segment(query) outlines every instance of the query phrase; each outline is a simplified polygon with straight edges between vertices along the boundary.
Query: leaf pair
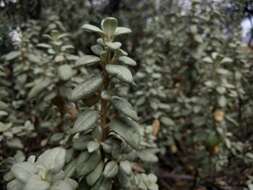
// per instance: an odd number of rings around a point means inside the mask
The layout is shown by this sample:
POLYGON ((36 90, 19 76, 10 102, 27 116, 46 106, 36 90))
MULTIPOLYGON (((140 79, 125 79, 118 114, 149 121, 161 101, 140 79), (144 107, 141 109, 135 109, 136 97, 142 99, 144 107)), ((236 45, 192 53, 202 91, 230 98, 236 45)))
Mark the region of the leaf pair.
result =
POLYGON ((123 27, 118 27, 118 21, 117 19, 112 17, 105 18, 107 19, 102 20, 101 25, 101 30, 99 27, 89 24, 84 24, 82 27, 83 29, 91 32, 95 32, 100 34, 101 36, 105 36, 109 39, 111 39, 115 36, 131 33, 131 30, 129 28, 123 27))

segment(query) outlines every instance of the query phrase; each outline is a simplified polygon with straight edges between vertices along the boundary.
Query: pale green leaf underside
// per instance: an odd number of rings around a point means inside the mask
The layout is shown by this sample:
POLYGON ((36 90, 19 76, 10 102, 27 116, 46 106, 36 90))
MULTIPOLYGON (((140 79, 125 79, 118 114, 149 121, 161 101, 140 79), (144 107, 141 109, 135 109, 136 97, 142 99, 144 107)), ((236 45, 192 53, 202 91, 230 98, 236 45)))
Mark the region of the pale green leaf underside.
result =
POLYGON ((79 115, 76 121, 72 130, 71 129, 71 133, 84 132, 85 132, 89 131, 95 127, 95 125, 94 125, 98 119, 99 116, 97 112, 92 110, 90 110, 80 114, 79 115))
POLYGON ((70 100, 75 101, 79 100, 80 99, 85 98, 92 95, 99 89, 101 85, 103 80, 101 75, 99 75, 91 77, 83 83, 77 86, 72 92, 71 97, 70 95, 70 100))
POLYGON ((124 118, 120 119, 114 119, 110 124, 111 129, 124 139, 129 145, 136 149, 140 148, 140 139, 141 141, 140 133, 138 128, 141 127, 134 121, 126 118, 122 119, 124 118))
POLYGON ((115 65, 110 64, 106 65, 106 71, 110 74, 117 77, 119 79, 123 81, 128 83, 132 83, 133 82, 133 78, 132 74, 128 68, 124 66, 120 65, 115 65))
POLYGON ((138 118, 137 114, 131 104, 125 99, 118 97, 114 97, 116 96, 112 97, 112 102, 115 108, 121 113, 129 117, 134 120, 138 120, 138 118))

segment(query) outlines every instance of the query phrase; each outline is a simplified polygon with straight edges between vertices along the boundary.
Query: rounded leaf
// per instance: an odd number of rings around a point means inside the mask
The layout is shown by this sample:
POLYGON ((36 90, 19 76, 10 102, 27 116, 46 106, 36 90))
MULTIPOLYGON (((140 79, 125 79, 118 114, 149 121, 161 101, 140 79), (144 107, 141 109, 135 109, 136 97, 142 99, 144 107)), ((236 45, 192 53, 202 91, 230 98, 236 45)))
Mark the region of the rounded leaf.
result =
POLYGON ((73 129, 72 128, 71 133, 84 132, 86 132, 91 130, 96 126, 94 125, 98 119, 99 115, 97 112, 97 111, 90 110, 80 114, 79 115, 76 121, 75 121, 73 129))
POLYGON ((137 152, 139 153, 137 153, 139 158, 144 161, 147 162, 156 162, 158 161, 158 157, 155 155, 155 151, 152 151, 152 149, 147 149, 143 150, 137 152))
POLYGON ((121 56, 120 58, 119 56, 119 61, 123 63, 124 64, 132 66, 136 66, 136 61, 132 59, 129 57, 125 56, 121 56))
POLYGON ((101 23, 101 28, 103 29, 104 33, 110 37, 113 36, 114 32, 115 32, 118 25, 118 20, 116 18, 112 17, 108 17, 104 19, 103 19, 101 23))
POLYGON ((101 75, 97 75, 90 78, 86 81, 83 83, 79 85, 73 90, 71 95, 70 100, 74 101, 91 96, 92 95, 99 89, 102 84, 103 80, 101 75))
POLYGON ((41 155, 39 157, 37 161, 37 163, 43 166, 48 170, 55 173, 59 172, 63 167, 65 163, 66 150, 62 148, 58 147, 56 148, 50 149, 46 151, 41 155))
POLYGON ((103 52, 103 47, 101 45, 97 44, 95 46, 94 44, 91 48, 91 49, 94 54, 99 55, 103 52))
POLYGON ((107 45, 110 49, 114 50, 118 49, 123 45, 119 42, 106 42, 106 47, 107 45))
POLYGON ((89 153, 91 153, 99 149, 100 145, 98 142, 92 141, 88 143, 87 148, 89 153))
POLYGON ((36 81, 35 80, 35 84, 34 86, 30 91, 28 95, 28 98, 33 98, 43 91, 46 88, 50 85, 51 81, 47 78, 45 79, 40 79, 36 81))
POLYGON ((48 182, 41 180, 39 176, 35 176, 31 177, 25 185, 23 190, 36 190, 34 189, 39 190, 49 190, 50 184, 48 182))
POLYGON ((133 78, 132 74, 128 68, 124 66, 120 65, 115 65, 110 64, 106 65, 106 71, 110 74, 117 77, 119 79, 123 81, 128 83, 132 83, 133 82, 133 78))
POLYGON ((104 172, 103 173, 106 178, 112 178, 116 176, 118 172, 119 168, 119 167, 116 161, 111 161, 107 163, 104 169, 104 172))
POLYGON ((86 175, 96 168, 99 163, 101 160, 101 153, 97 151, 98 152, 93 152, 86 162, 84 163, 82 168, 80 170, 79 174, 82 175, 86 175))
POLYGON ((81 66, 88 65, 96 63, 100 61, 100 58, 96 56, 90 55, 83 55, 85 56, 81 56, 76 62, 76 66, 74 67, 79 67, 81 66))
POLYGON ((58 74, 61 80, 66 81, 70 79, 73 75, 73 71, 71 67, 72 66, 66 65, 63 65, 59 66, 58 70, 58 74))
POLYGON ((98 180, 102 174, 104 166, 104 164, 102 160, 97 166, 94 171, 91 172, 86 178, 87 184, 90 184, 88 185, 93 186, 98 180))
POLYGON ((89 24, 84 24, 81 28, 87 31, 91 32, 95 32, 101 34, 103 34, 103 31, 99 28, 96 26, 89 24))
POLYGON ((128 34, 132 32, 131 29, 130 29, 126 27, 117 27, 114 35, 116 36, 126 34, 128 34))
POLYGON ((138 117, 136 112, 133 108, 131 104, 126 100, 123 98, 114 96, 113 98, 112 96, 112 102, 115 108, 121 113, 129 117, 134 120, 138 120, 138 117))
POLYGON ((51 190, 75 190, 77 188, 77 184, 76 182, 72 180, 73 182, 68 181, 70 180, 60 180, 62 181, 58 181, 54 183, 50 189, 51 190))
POLYGON ((130 119, 126 118, 122 118, 118 119, 115 119, 111 121, 110 125, 111 129, 115 132, 121 137, 131 146, 136 149, 138 149, 140 146, 140 142, 141 138, 139 130, 140 126, 134 121, 130 119))
POLYGON ((24 183, 23 183, 18 180, 14 180, 10 182, 7 184, 7 190, 23 190, 24 186, 24 183))
POLYGON ((22 182, 26 182, 29 178, 37 172, 37 169, 35 165, 29 162, 21 162, 23 163, 18 163, 14 165, 11 169, 12 172, 16 178, 22 182))
POLYGON ((112 188, 112 180, 107 178, 101 177, 91 189, 92 190, 111 190, 112 188))
POLYGON ((5 59, 6 61, 10 61, 15 59, 20 56, 21 52, 19 51, 13 51, 11 52, 6 55, 5 54, 5 59))
POLYGON ((121 161, 120 164, 120 169, 125 173, 129 175, 132 171, 131 163, 128 161, 121 161))

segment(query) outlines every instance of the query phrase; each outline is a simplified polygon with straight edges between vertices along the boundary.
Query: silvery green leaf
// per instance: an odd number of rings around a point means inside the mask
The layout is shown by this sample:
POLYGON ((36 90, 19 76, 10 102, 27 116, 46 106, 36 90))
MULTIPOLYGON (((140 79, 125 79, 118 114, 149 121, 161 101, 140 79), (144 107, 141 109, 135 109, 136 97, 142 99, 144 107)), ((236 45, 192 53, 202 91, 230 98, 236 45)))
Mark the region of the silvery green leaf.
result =
POLYGON ((253 184, 248 184, 248 186, 249 190, 253 190, 253 184))
POLYGON ((118 51, 120 56, 127 56, 129 54, 127 52, 122 49, 118 49, 117 51, 118 51))
POLYGON ((61 180, 65 178, 65 174, 63 170, 59 171, 59 172, 55 174, 51 177, 49 178, 53 181, 56 181, 61 180))
POLYGON ((87 184, 89 184, 91 186, 93 186, 98 180, 102 174, 104 168, 104 164, 102 160, 97 166, 94 171, 92 171, 89 175, 88 174, 86 178, 87 184))
POLYGON ((4 116, 8 116, 8 112, 4 111, 1 111, 0 109, 0 118, 2 118, 4 116))
POLYGON ((106 45, 107 46, 111 49, 113 50, 120 49, 120 47, 123 45, 119 42, 107 42, 105 43, 106 45))
POLYGON ((48 44, 42 43, 41 43, 36 46, 40 48, 51 49, 52 47, 52 46, 48 44))
POLYGON ((18 180, 14 180, 10 182, 7 184, 7 190, 23 190, 24 186, 24 183, 23 183, 18 180))
POLYGON ((209 63, 213 63, 213 62, 212 58, 209 57, 205 57, 203 60, 204 62, 209 63))
POLYGON ((87 145, 88 152, 91 153, 99 149, 100 145, 99 143, 94 141, 90 141, 87 145))
POLYGON ((103 51, 103 47, 101 45, 97 44, 92 46, 91 45, 91 49, 93 53, 100 56, 100 55, 103 51))
POLYGON ((115 161, 111 161, 106 164, 104 169, 103 174, 106 178, 112 178, 116 176, 118 172, 119 168, 118 163, 115 161))
POLYGON ((77 187, 77 183, 75 186, 72 182, 71 184, 68 180, 62 180, 58 181, 57 180, 54 184, 53 182, 52 188, 51 186, 50 190, 75 190, 77 187))
POLYGON ((71 185, 73 189, 74 190, 78 187, 78 183, 74 180, 70 178, 65 178, 64 181, 71 185))
MULTIPOLYGON (((26 157, 24 153, 25 152, 19 151, 17 151, 14 157, 12 158, 14 158, 16 163, 25 162, 26 157)), ((29 159, 28 162, 30 162, 29 159)))
POLYGON ((129 145, 136 149, 139 149, 140 147, 140 141, 141 139, 139 130, 140 126, 134 121, 130 119, 126 118, 121 118, 119 119, 115 119, 111 121, 110 125, 111 129, 124 139, 129 145))
POLYGON ((226 90, 226 88, 222 86, 218 86, 217 88, 216 86, 216 91, 221 94, 225 94, 226 90))
POLYGON ((106 71, 110 74, 117 77, 119 79, 123 81, 128 83, 132 83, 133 82, 133 78, 132 74, 128 68, 124 66, 119 65, 115 65, 110 64, 106 65, 106 71))
POLYGON ((87 161, 90 156, 91 155, 87 152, 83 152, 78 156, 77 160, 77 164, 78 166, 85 163, 85 161, 87 161))
POLYGON ((48 182, 41 180, 39 176, 33 176, 30 178, 29 179, 25 185, 23 190, 49 190, 50 186, 50 184, 48 182))
POLYGON ((112 180, 107 178, 101 177, 91 189, 92 190, 111 190, 112 188, 112 180))
POLYGON ((111 94, 107 91, 103 90, 101 93, 101 98, 105 100, 110 100, 111 98, 111 94))
POLYGON ((6 111, 8 109, 9 105, 2 101, 0 101, 0 110, 5 110, 6 111))
POLYGON ((72 128, 71 133, 84 132, 86 132, 92 130, 95 126, 95 124, 98 119, 99 115, 97 111, 89 110, 87 111, 82 113, 78 115, 78 117, 76 121, 75 122, 73 129, 72 128))
POLYGON ((8 139, 7 142, 7 146, 14 149, 23 149, 24 147, 23 143, 22 142, 19 138, 11 138, 13 139, 8 139))
POLYGON ((105 45, 104 42, 103 38, 98 38, 97 41, 98 44, 104 46, 105 45))
POLYGON ((73 50, 74 48, 74 46, 72 45, 63 45, 61 48, 62 51, 73 50))
POLYGON ((147 149, 143 150, 137 152, 139 158, 144 161, 147 162, 156 162, 158 161, 158 157, 155 155, 154 151, 147 149))
POLYGON ((195 34, 194 36, 194 40, 199 43, 203 43, 203 37, 201 35, 195 34))
POLYGON ((44 153, 40 155, 37 161, 38 164, 43 166, 50 171, 54 173, 56 173, 60 171, 63 167, 65 163, 66 150, 60 147, 55 148, 51 149, 45 151, 44 153))
POLYGON ((73 158, 74 154, 74 149, 72 148, 70 148, 66 150, 66 155, 65 159, 66 163, 70 162, 73 158))
POLYGON ((102 142, 102 147, 105 152, 107 153, 111 153, 112 151, 112 145, 105 142, 103 144, 102 142))
POLYGON ((221 63, 232 63, 233 61, 233 59, 229 57, 224 57, 221 61, 221 63))
POLYGON ((67 60, 71 61, 75 61, 80 58, 78 57, 80 56, 68 54, 64 56, 68 59, 67 60))
POLYGON ((103 80, 101 75, 99 75, 91 77, 88 79, 83 83, 79 85, 73 90, 71 95, 70 100, 75 101, 79 100, 80 99, 85 98, 94 94, 99 89, 102 84, 103 80))
POLYGON ((34 155, 32 155, 28 157, 27 162, 34 163, 35 163, 36 160, 36 156, 34 155))
POLYGON ((82 56, 78 59, 77 59, 75 67, 85 66, 86 65, 90 65, 96 63, 100 61, 100 58, 96 56, 90 55, 85 55, 83 56, 82 56))
POLYGON ((15 178, 14 174, 10 171, 8 171, 8 172, 4 174, 3 179, 4 181, 8 181, 9 182, 15 178))
POLYGON ((89 24, 84 24, 81 28, 87 31, 94 32, 101 34, 105 33, 101 30, 101 29, 96 26, 89 24))
POLYGON ((64 169, 65 175, 65 177, 72 177, 72 176, 75 172, 77 167, 77 163, 76 160, 75 160, 71 161, 71 162, 67 164, 66 168, 64 169))
POLYGON ((66 33, 64 33, 57 36, 58 41, 59 39, 63 39, 67 37, 70 37, 70 34, 66 33))
POLYGON ((60 63, 64 61, 65 59, 65 57, 61 54, 59 55, 57 55, 54 59, 55 64, 56 63, 60 63))
POLYGON ((119 97, 114 96, 113 98, 112 96, 112 102, 115 108, 121 113, 134 120, 138 120, 138 118, 137 114, 132 106, 126 99, 119 97))
POLYGON ((61 80, 66 81, 70 79, 73 75, 73 71, 71 67, 72 66, 66 65, 62 65, 58 67, 58 74, 61 80))
POLYGON ((121 56, 120 58, 119 56, 119 61, 127 65, 134 66, 136 66, 136 61, 135 61, 129 57, 125 56, 121 56))
POLYGON ((43 79, 40 79, 36 81, 35 82, 34 86, 33 87, 30 91, 28 95, 28 98, 34 98, 36 96, 49 86, 51 82, 51 80, 47 78, 43 79))
POLYGON ((118 22, 116 18, 110 17, 106 17, 108 18, 103 19, 101 23, 101 28, 103 29, 104 33, 110 37, 114 35, 115 32, 118 25, 118 22))
POLYGON ((230 71, 226 69, 220 68, 219 68, 215 71, 218 73, 222 75, 227 75, 227 77, 230 73, 230 71))
POLYGON ((151 182, 156 183, 157 181, 157 177, 153 174, 152 173, 148 175, 148 178, 151 182))
POLYGON ((8 129, 12 127, 12 123, 8 123, 8 124, 0 122, 0 133, 1 133, 8 130, 8 129))
POLYGON ((218 99, 218 103, 220 107, 225 107, 227 105, 227 101, 226 97, 222 95, 222 97, 221 95, 218 99))
POLYGON ((91 155, 87 152, 82 152, 78 157, 76 160, 76 167, 77 165, 76 169, 77 173, 80 173, 82 168, 83 167, 85 163, 88 159, 90 156, 91 155))
POLYGON ((82 175, 86 175, 96 168, 96 167, 99 163, 101 160, 101 153, 98 151, 95 152, 94 151, 85 163, 84 163, 82 168, 80 168, 80 170, 79 174, 82 175))
POLYGON ((90 136, 92 135, 87 134, 89 135, 84 135, 83 133, 83 135, 76 137, 73 138, 73 148, 77 150, 83 150, 87 149, 87 146, 88 142, 89 142, 94 139, 90 136))
POLYGON ((120 169, 124 172, 129 175, 132 171, 131 163, 130 162, 126 160, 127 161, 121 161, 120 164, 120 169))
POLYGON ((20 56, 21 52, 20 54, 20 51, 13 51, 11 52, 6 55, 5 54, 5 59, 6 61, 10 61, 20 56))
POLYGON ((162 117, 161 119, 161 123, 166 126, 174 126, 175 124, 175 122, 170 118, 166 117, 162 117))
POLYGON ((21 162, 23 163, 18 163, 14 165, 11 169, 11 171, 17 179, 21 181, 21 182, 25 182, 33 175, 37 172, 37 169, 35 165, 29 162, 21 162))
POLYGON ((37 64, 41 64, 42 60, 40 56, 32 54, 28 54, 28 57, 29 61, 30 61, 37 64))
POLYGON ((131 29, 130 29, 126 27, 117 27, 115 32, 114 35, 116 36, 126 34, 128 34, 132 32, 131 29))
POLYGON ((51 144, 52 144, 60 142, 64 137, 64 133, 55 133, 50 137, 49 142, 51 144))

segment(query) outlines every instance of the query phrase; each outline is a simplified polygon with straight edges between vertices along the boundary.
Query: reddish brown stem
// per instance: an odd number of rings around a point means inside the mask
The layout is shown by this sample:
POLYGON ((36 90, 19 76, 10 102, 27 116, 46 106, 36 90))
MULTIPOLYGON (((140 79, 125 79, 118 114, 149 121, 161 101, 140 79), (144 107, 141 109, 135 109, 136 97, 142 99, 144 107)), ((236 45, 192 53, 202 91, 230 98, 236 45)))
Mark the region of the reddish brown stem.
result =
MULTIPOLYGON (((101 107, 100 112, 101 122, 102 136, 102 140, 103 142, 106 138, 108 134, 107 120, 108 110, 108 100, 105 99, 101 97, 101 107)), ((109 76, 105 69, 105 67, 106 63, 102 65, 103 73, 103 86, 102 91, 106 91, 108 89, 110 81, 109 76)), ((110 52, 108 52, 107 61, 108 64, 110 61, 110 52)))

